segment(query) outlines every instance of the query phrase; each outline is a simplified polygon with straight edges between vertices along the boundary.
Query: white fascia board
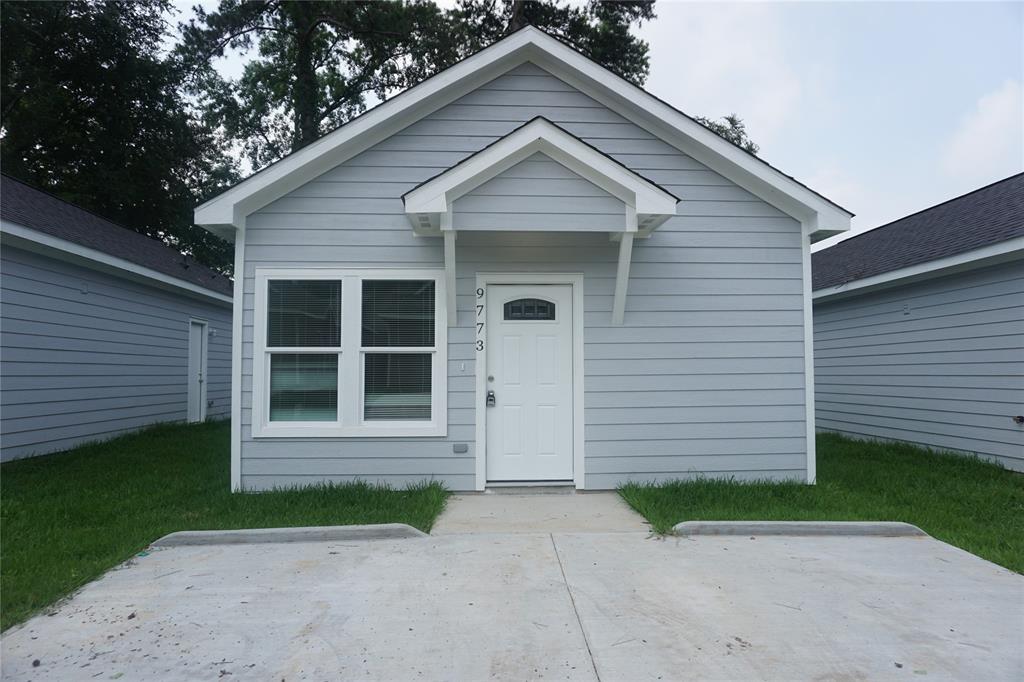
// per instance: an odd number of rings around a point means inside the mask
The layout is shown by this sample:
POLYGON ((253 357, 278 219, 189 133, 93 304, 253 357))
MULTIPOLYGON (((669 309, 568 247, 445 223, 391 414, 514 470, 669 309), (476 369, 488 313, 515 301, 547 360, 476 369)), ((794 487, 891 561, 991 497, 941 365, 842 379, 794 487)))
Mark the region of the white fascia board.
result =
POLYGON ((751 156, 663 102, 539 30, 529 26, 497 42, 418 85, 403 92, 196 208, 195 222, 222 236, 231 226, 240 227, 246 216, 280 197, 519 64, 530 60, 588 95, 814 230, 813 237, 828 236, 849 230, 851 214, 755 157, 751 156))
POLYGON ((669 193, 614 161, 545 119, 537 118, 476 154, 408 193, 404 198, 406 211, 411 214, 444 213, 457 199, 521 161, 538 152, 542 153, 636 209, 636 213, 657 215, 674 214, 678 199, 669 193))
POLYGON ((4 244, 38 253, 131 279, 164 289, 170 289, 194 298, 201 298, 228 304, 232 304, 232 297, 171 276, 95 249, 49 235, 16 223, 4 220, 0 222, 0 232, 4 244))
POLYGON ((747 190, 813 229, 812 235, 819 230, 834 234, 849 231, 852 214, 822 197, 793 179, 739 148, 650 94, 547 35, 537 30, 537 42, 544 46, 531 55, 532 60, 558 77, 747 190))
POLYGON ((224 226, 240 227, 246 216, 390 136, 426 115, 484 84, 501 73, 525 61, 521 54, 532 38, 532 32, 524 30, 494 44, 419 84, 402 92, 300 150, 289 155, 201 205, 195 211, 195 223, 212 230, 224 226))
POLYGON ((1024 260, 1024 237, 1016 237, 1002 242, 966 252, 887 272, 816 291, 812 294, 815 303, 851 297, 872 291, 910 283, 922 280, 1013 261, 1024 260))

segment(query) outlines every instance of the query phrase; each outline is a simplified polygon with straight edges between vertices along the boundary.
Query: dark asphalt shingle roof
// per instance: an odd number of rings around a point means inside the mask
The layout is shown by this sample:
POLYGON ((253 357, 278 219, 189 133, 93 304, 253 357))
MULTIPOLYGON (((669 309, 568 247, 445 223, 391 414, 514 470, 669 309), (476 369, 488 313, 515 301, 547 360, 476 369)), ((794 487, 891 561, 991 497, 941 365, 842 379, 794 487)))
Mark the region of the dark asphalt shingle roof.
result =
POLYGON ((812 255, 812 277, 814 290, 830 287, 973 250, 1024 235, 1024 172, 848 239, 812 255))
POLYGON ((0 216, 3 220, 27 227, 42 233, 102 252, 218 293, 232 295, 232 283, 229 278, 188 258, 172 247, 115 223, 8 176, 0 174, 0 216))

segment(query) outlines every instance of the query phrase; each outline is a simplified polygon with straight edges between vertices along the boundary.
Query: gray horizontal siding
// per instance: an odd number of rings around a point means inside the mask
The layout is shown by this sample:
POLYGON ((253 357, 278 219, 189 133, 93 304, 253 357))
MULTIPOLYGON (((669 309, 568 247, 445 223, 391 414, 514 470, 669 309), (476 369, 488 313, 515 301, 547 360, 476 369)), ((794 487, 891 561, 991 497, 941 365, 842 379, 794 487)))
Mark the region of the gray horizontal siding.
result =
POLYGON ((208 412, 209 418, 225 418, 230 412, 231 308, 215 305, 5 245, 0 264, 0 445, 3 461, 67 449, 84 442, 112 437, 157 422, 186 419, 188 325, 190 317, 207 320, 215 335, 209 339, 207 399, 214 401, 208 412))
POLYGON ((568 230, 603 232, 624 230, 625 224, 625 206, 623 202, 545 155, 536 153, 501 173, 455 201, 453 207, 453 226, 459 230, 489 230, 554 232, 568 230))
POLYGON ((286 195, 247 219, 243 299, 242 486, 253 489, 359 478, 396 484, 432 478, 456 490, 474 487, 475 408, 474 294, 477 272, 580 272, 584 274, 586 486, 606 489, 627 480, 660 480, 705 474, 753 478, 804 478, 806 458, 801 232, 794 220, 537 67, 525 64, 286 195), (414 237, 403 209, 400 195, 539 115, 543 115, 681 198, 678 213, 648 239, 636 240, 624 326, 610 323, 618 248, 604 232, 567 232, 597 218, 619 221, 599 229, 621 229, 620 206, 600 189, 543 157, 525 160, 456 202, 456 226, 464 229, 456 242, 458 323, 449 330, 448 373, 449 430, 446 438, 253 439, 251 435, 254 274, 257 267, 443 266, 441 240, 414 237), (454 454, 454 443, 469 443, 469 453, 454 454))
POLYGON ((934 448, 970 452, 995 460, 1012 469, 1024 472, 1024 428, 1010 419, 1024 412, 1024 263, 1018 262, 951 275, 832 302, 821 302, 815 306, 816 419, 818 428, 864 438, 906 441, 934 448))

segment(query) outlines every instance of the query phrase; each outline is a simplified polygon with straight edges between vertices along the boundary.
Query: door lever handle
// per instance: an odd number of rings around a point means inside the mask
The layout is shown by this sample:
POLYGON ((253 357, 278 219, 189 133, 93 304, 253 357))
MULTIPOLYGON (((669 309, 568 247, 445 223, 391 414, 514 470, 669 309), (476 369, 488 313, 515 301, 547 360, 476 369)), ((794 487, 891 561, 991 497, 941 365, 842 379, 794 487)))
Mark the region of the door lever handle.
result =
POLYGON ((487 392, 486 401, 486 407, 494 407, 496 404, 496 400, 495 391, 491 390, 487 392))

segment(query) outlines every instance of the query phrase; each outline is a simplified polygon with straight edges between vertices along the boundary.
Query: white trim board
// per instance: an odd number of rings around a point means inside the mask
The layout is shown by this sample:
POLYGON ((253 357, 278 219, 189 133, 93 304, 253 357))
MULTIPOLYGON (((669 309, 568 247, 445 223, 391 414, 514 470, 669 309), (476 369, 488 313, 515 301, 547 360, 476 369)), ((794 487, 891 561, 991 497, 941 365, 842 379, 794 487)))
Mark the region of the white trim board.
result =
POLYGON ((231 436, 231 491, 242 492, 241 465, 241 450, 242 430, 241 425, 242 403, 242 387, 244 304, 244 266, 245 232, 244 227, 238 231, 234 246, 234 297, 232 325, 231 405, 231 422, 230 426, 231 436))
POLYGON ((292 438, 446 437, 448 426, 447 397, 448 330, 444 271, 439 269, 298 267, 294 268, 270 268, 256 268, 254 283, 251 434, 253 439, 292 438), (321 348, 267 348, 266 341, 267 305, 267 282, 274 279, 321 279, 342 281, 342 321, 340 345, 321 348), (405 279, 432 280, 435 284, 435 325, 434 346, 409 348, 367 348, 362 347, 360 299, 362 281, 376 279, 405 279), (338 354, 337 420, 331 421, 289 422, 269 422, 270 381, 269 355, 275 353, 338 354), (363 418, 364 356, 370 352, 391 353, 431 353, 431 421, 369 421, 363 418))
POLYGON ((805 405, 806 463, 806 484, 816 483, 815 374, 814 354, 813 347, 814 340, 813 321, 812 270, 811 238, 805 231, 801 246, 804 363, 805 385, 804 401, 805 405))
POLYGON ((955 273, 1017 260, 1024 260, 1024 235, 973 250, 868 277, 843 284, 818 290, 813 293, 814 303, 839 300, 855 296, 872 291, 884 289, 955 273))
POLYGON ((775 207, 802 222, 816 239, 849 230, 852 214, 754 156, 747 153, 665 103, 540 30, 529 25, 387 101, 291 155, 257 173, 195 209, 195 222, 216 234, 230 238, 246 216, 436 110, 524 62, 535 63, 775 207))
MULTIPOLYGON (((573 321, 572 326, 573 380, 573 485, 580 490, 585 489, 584 414, 584 338, 584 297, 583 293, 584 277, 582 273, 553 273, 547 272, 523 273, 477 272, 476 277, 474 304, 483 299, 483 308, 477 308, 477 317, 486 317, 486 290, 489 285, 516 284, 569 284, 572 288, 573 321)), ((475 364, 476 383, 475 410, 475 487, 479 492, 486 489, 486 443, 487 343, 484 335, 484 343, 478 348, 475 364)), ((477 326, 477 335, 482 334, 477 326)))
POLYGON ((0 222, 0 234, 4 243, 10 246, 57 258, 93 269, 123 277, 194 298, 201 298, 212 302, 232 304, 232 297, 171 276, 107 253, 66 240, 5 220, 0 222))
MULTIPOLYGON (((440 216, 451 211, 456 200, 518 163, 539 152, 621 200, 636 216, 632 221, 649 233, 676 212, 678 198, 577 138, 545 118, 537 117, 480 151, 410 191, 403 198, 406 212, 414 230, 423 231, 426 223, 434 230, 440 229, 440 216)), ((623 231, 633 227, 628 219, 622 225, 623 231)))

